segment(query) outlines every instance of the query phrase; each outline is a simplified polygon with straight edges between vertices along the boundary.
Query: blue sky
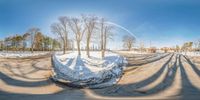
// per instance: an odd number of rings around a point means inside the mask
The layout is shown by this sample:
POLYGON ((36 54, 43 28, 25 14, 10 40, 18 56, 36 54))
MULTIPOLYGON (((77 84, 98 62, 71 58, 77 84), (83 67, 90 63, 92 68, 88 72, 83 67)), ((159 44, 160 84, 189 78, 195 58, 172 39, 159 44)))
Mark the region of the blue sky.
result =
POLYGON ((31 27, 39 27, 43 33, 51 34, 50 27, 51 23, 55 22, 58 17, 64 15, 71 16, 83 14, 95 14, 99 16, 104 16, 110 21, 118 24, 126 28, 132 32, 136 35, 139 41, 144 41, 145 45, 148 46, 151 40, 152 45, 160 47, 163 46, 174 46, 177 44, 181 44, 188 41, 194 41, 200 38, 200 1, 196 0, 0 0, 0 39, 13 34, 20 34, 24 33, 31 27))

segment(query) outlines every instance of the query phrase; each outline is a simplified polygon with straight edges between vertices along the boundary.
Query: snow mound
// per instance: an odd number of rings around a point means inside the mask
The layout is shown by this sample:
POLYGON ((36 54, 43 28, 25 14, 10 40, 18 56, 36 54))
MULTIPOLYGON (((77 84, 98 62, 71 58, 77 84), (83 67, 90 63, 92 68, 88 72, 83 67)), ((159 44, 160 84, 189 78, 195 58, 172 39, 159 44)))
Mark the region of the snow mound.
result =
POLYGON ((90 88, 99 88, 103 87, 110 86, 117 83, 119 79, 122 75, 127 62, 125 58, 117 54, 109 52, 107 52, 105 58, 101 59, 100 54, 101 56, 100 52, 92 52, 90 53, 91 57, 88 58, 85 53, 84 51, 81 56, 78 56, 76 51, 71 53, 65 54, 66 55, 55 54, 52 56, 53 68, 53 74, 54 72, 53 78, 54 80, 68 83, 75 86, 86 86, 90 88))
POLYGON ((33 52, 35 53, 27 52, 0 52, 0 57, 3 58, 21 58, 30 57, 44 55, 48 54, 50 52, 33 52))

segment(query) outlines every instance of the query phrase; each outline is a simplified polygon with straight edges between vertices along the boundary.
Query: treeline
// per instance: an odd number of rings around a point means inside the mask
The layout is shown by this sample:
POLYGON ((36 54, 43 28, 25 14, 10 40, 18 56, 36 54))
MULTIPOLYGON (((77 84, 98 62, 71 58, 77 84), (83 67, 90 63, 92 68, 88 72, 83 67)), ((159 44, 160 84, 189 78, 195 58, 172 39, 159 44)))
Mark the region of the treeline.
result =
POLYGON ((131 48, 134 46, 135 42, 135 38, 133 36, 129 35, 125 35, 123 38, 123 44, 124 50, 129 50, 129 51, 131 50, 145 52, 149 52, 154 53, 158 50, 160 50, 166 52, 200 52, 200 39, 192 42, 186 42, 181 45, 177 45, 173 47, 163 47, 159 49, 160 48, 153 47, 145 48, 143 43, 140 43, 140 44, 139 48, 131 48))
POLYGON ((58 40, 52 38, 41 33, 39 29, 37 28, 32 28, 28 30, 27 33, 23 34, 22 35, 18 34, 11 36, 7 37, 2 41, 0 43, 1 50, 12 51, 32 51, 30 52, 39 51, 48 51, 60 49, 61 45, 58 40))
POLYGON ((189 50, 189 52, 194 51, 200 51, 200 40, 196 40, 198 41, 190 42, 185 42, 181 47, 177 46, 176 47, 176 51, 188 52, 189 50))
POLYGON ((174 47, 169 48, 171 47, 164 47, 160 49, 166 52, 172 51, 177 52, 199 52, 200 50, 200 40, 196 40, 198 41, 191 42, 187 42, 183 43, 184 44, 180 46, 178 45, 177 45, 174 47))
POLYGON ((32 28, 27 31, 28 32, 20 36, 19 34, 5 38, 5 40, 1 42, 1 49, 9 51, 9 50, 16 51, 26 51, 28 50, 32 52, 35 51, 42 51, 51 50, 62 49, 64 55, 67 50, 77 50, 79 55, 81 55, 81 51, 83 47, 85 51, 86 50, 88 57, 90 57, 90 51, 94 49, 94 44, 96 44, 100 47, 98 47, 101 52, 101 56, 104 57, 107 46, 109 39, 112 39, 113 35, 112 30, 114 27, 108 23, 108 22, 105 18, 101 18, 93 15, 80 15, 82 16, 75 17, 71 17, 65 16, 59 17, 57 22, 53 23, 51 26, 51 31, 57 36, 58 40, 52 38, 41 33, 39 28, 32 28))

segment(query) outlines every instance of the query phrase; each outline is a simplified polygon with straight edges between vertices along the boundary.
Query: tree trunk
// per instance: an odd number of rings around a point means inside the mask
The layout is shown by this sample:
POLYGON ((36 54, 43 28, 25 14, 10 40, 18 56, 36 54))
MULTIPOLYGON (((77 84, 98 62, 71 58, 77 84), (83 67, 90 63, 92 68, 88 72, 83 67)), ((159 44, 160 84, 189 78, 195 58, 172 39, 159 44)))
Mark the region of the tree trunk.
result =
POLYGON ((17 44, 15 44, 15 51, 17 51, 17 44))
POLYGON ((23 47, 23 52, 25 52, 25 47, 23 47))
POLYGON ((67 43, 65 43, 67 51, 69 49, 68 46, 69 42, 68 44, 68 38, 67 33, 65 39, 66 37, 66 41, 65 42, 67 43))
MULTIPOLYGON (((103 59, 104 57, 104 49, 103 51, 104 47, 103 49, 103 42, 104 44, 103 40, 104 42, 103 35, 103 29, 101 29, 101 55, 103 59)), ((103 27, 103 26, 102 25, 102 27, 103 27)))
POLYGON ((35 52, 34 51, 34 43, 32 43, 31 48, 31 53, 35 52))
POLYGON ((8 45, 6 43, 6 50, 8 54, 8 45))
POLYGON ((80 48, 80 41, 77 41, 77 43, 78 55, 81 55, 80 48))
POLYGON ((31 53, 33 53, 34 49, 33 51, 33 45, 32 43, 31 49, 31 53))
POLYGON ((104 37, 103 50, 103 55, 102 53, 103 57, 105 57, 106 46, 107 42, 107 35, 108 34, 104 33, 104 37))
POLYGON ((63 46, 64 44, 63 50, 63 54, 67 53, 66 52, 66 41, 64 40, 63 40, 64 42, 63 46))
POLYGON ((90 57, 90 38, 88 38, 87 41, 87 47, 86 45, 87 52, 87 56, 90 57))
POLYGON ((131 51, 131 48, 129 46, 129 51, 131 51))
POLYGON ((42 50, 44 53, 44 46, 42 44, 42 50))
POLYGON ((23 41, 23 53, 25 51, 24 40, 23 41))
POLYGON ((102 58, 104 58, 105 54, 105 50, 103 49, 102 48, 101 53, 102 58))
POLYGON ((34 34, 32 32, 31 37, 31 44, 32 42, 31 47, 31 53, 33 53, 33 49, 34 41, 34 35, 33 37, 34 34))

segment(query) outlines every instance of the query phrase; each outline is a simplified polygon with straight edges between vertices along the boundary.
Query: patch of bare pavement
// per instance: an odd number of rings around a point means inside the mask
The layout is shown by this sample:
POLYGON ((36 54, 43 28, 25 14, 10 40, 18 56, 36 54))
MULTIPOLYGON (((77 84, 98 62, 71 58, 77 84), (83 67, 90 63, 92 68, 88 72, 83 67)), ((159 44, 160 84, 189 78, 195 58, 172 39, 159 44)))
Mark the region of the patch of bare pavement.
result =
POLYGON ((184 99, 189 100, 193 99, 197 100, 200 99, 200 75, 199 77, 200 69, 199 58, 186 57, 182 55, 176 54, 150 54, 140 55, 130 54, 126 56, 129 63, 120 81, 115 86, 99 89, 93 89, 81 88, 83 89, 74 88, 59 84, 54 82, 49 78, 51 74, 51 55, 47 55, 39 57, 19 59, 0 59, 0 100, 72 100, 95 99, 100 99, 98 100, 107 99, 164 99, 184 99))

